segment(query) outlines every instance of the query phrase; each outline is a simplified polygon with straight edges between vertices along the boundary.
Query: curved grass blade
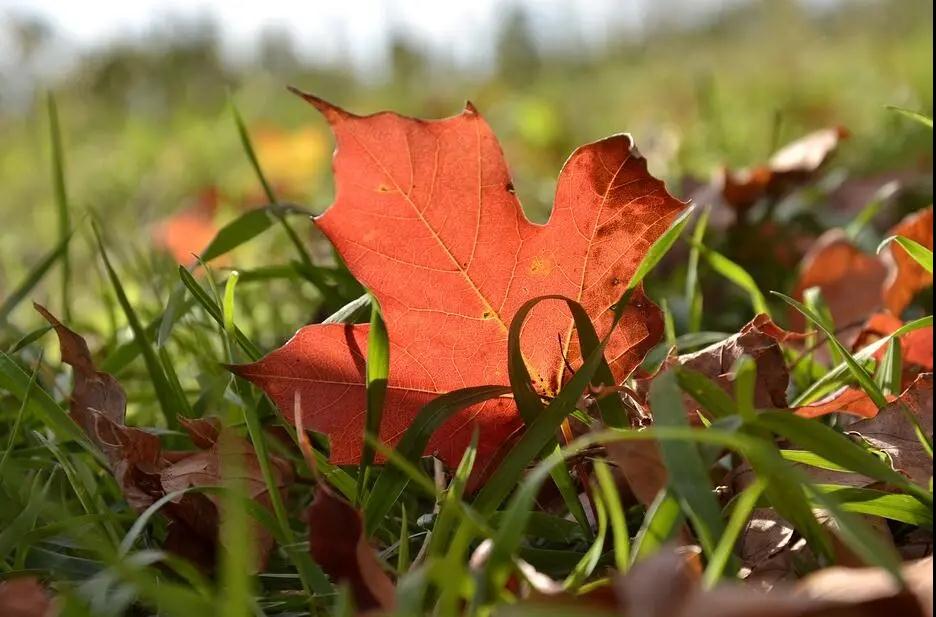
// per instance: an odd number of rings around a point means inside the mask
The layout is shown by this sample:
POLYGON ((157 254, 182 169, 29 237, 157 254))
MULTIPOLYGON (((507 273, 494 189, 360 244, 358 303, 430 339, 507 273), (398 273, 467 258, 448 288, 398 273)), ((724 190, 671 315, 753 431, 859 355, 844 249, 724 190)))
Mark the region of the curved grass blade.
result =
POLYGON ((697 249, 711 267, 722 276, 742 289, 747 293, 755 313, 762 313, 771 315, 765 298, 751 275, 738 264, 719 253, 707 247, 700 243, 692 242, 692 246, 697 249))
MULTIPOLYGON (((921 328, 933 326, 933 316, 926 316, 906 323, 892 333, 866 346, 851 356, 857 361, 862 362, 871 358, 891 340, 921 328)), ((798 407, 814 401, 822 393, 850 370, 847 362, 843 362, 829 370, 829 371, 800 394, 796 398, 789 407, 798 407)))
POLYGON ((933 271, 933 255, 931 250, 911 239, 901 236, 891 236, 884 239, 877 248, 877 253, 880 254, 885 247, 891 243, 895 242, 922 267, 931 275, 933 271))
MULTIPOLYGON (((432 433, 454 414, 472 405, 510 393, 510 388, 503 386, 480 386, 454 391, 436 398, 423 407, 396 446, 395 452, 404 460, 414 463, 421 457, 432 433)), ((364 516, 366 535, 371 536, 380 525, 405 488, 409 480, 405 474, 391 466, 385 465, 368 497, 364 507, 364 516)))
POLYGON ((844 435, 819 422, 784 411, 762 412, 754 422, 787 439, 797 446, 814 453, 840 467, 888 483, 914 495, 923 503, 932 506, 933 499, 929 491, 912 483, 904 476, 844 435))
POLYGON ((828 328, 821 317, 806 306, 790 297, 778 292, 770 292, 778 297, 801 313, 820 330, 825 334, 830 345, 840 354, 849 370, 858 383, 880 410, 887 405, 886 397, 870 375, 858 362, 848 350, 837 338, 832 330, 828 328))
POLYGON ((932 530, 933 526, 933 510, 914 497, 866 488, 862 488, 832 484, 816 484, 815 489, 834 499, 844 511, 885 518, 932 530))
POLYGON ((925 114, 915 111, 892 105, 887 105, 886 108, 892 111, 894 111, 900 114, 933 130, 933 119, 925 114))
POLYGON ((699 217, 693 230, 691 247, 687 263, 685 286, 685 292, 686 302, 689 308, 688 324, 687 328, 689 333, 697 333, 701 328, 703 302, 698 271, 700 252, 697 247, 703 244, 711 209, 710 205, 706 205, 699 217))
MULTIPOLYGON (((232 98, 230 98, 229 103, 242 146, 269 202, 275 205, 280 203, 271 185, 266 178, 255 152, 248 132, 241 115, 232 98)), ((281 212, 275 209, 271 211, 279 221, 296 250, 302 264, 309 268, 313 267, 310 257, 299 237, 281 212)))
POLYGON ((111 263, 105 248, 97 225, 92 222, 92 227, 106 272, 129 325, 134 335, 134 339, 143 356, 159 404, 168 427, 176 430, 179 426, 177 416, 180 409, 184 409, 187 405, 181 402, 171 387, 162 365, 147 336, 146 332, 128 299, 118 276, 111 263))
POLYGON ((632 564, 651 556, 674 537, 679 529, 683 525, 685 518, 679 503, 671 489, 663 488, 648 508, 642 524, 635 537, 635 550, 633 551, 632 564))

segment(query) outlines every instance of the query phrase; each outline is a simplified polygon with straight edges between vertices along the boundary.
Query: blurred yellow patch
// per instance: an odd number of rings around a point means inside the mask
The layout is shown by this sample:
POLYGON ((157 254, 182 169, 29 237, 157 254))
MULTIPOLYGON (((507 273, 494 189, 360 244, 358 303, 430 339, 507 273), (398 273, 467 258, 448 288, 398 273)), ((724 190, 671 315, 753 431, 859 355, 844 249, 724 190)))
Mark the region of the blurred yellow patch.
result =
POLYGON ((270 182, 281 192, 292 195, 301 194, 308 192, 320 167, 328 155, 329 141, 321 130, 311 126, 305 126, 293 131, 284 131, 275 127, 263 126, 255 129, 251 132, 256 152, 261 165, 270 182))

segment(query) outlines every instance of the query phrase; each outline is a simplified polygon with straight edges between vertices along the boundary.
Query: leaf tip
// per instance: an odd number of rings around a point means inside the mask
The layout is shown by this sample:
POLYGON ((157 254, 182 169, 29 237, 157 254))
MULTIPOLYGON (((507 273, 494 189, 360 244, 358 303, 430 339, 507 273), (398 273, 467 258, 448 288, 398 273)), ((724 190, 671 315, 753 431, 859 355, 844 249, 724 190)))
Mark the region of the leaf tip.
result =
POLYGON ((315 107, 326 119, 331 125, 347 118, 350 114, 339 107, 330 103, 319 97, 301 90, 293 86, 287 86, 287 89, 292 93, 298 96, 315 107))

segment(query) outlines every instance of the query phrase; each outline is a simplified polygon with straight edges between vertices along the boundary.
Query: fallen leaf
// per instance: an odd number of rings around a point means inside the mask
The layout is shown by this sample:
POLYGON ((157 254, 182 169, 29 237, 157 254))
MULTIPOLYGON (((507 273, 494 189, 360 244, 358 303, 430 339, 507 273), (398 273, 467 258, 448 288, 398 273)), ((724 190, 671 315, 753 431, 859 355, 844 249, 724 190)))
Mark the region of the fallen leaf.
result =
MULTIPOLYGON (((111 375, 96 371, 85 339, 65 326, 45 308, 35 304, 36 309, 52 324, 59 338, 63 361, 73 366, 75 385, 71 400, 71 414, 94 444, 100 448, 129 506, 139 513, 167 494, 193 487, 223 485, 227 479, 224 469, 235 468, 247 494, 268 509, 273 510, 255 451, 249 441, 226 429, 215 419, 180 419, 199 452, 163 450, 158 436, 143 429, 124 425, 126 398, 123 388, 111 375)), ((188 492, 172 500, 161 510, 170 520, 165 548, 189 559, 207 571, 212 570, 216 561, 221 500, 219 496, 188 492)), ((273 547, 273 538, 262 525, 254 523, 252 529, 256 544, 257 569, 263 567, 273 547)), ((292 480, 291 467, 277 457, 271 457, 277 488, 283 491, 292 480)))
POLYGON ((823 416, 832 413, 846 413, 870 419, 878 414, 878 408, 863 389, 847 386, 836 391, 819 401, 797 408, 794 413, 803 417, 812 418, 823 416))
MULTIPOLYGON (((359 117, 310 95, 301 95, 326 117, 338 141, 334 161, 337 201, 315 221, 347 264, 350 271, 378 299, 390 336, 390 374, 379 437, 394 444, 426 402, 443 393, 474 385, 507 384, 507 329, 514 315, 528 299, 547 294, 560 294, 580 301, 603 336, 612 321, 608 308, 618 299, 645 253, 683 208, 648 171, 630 136, 618 135, 578 148, 565 165, 557 183, 555 207, 548 225, 529 223, 520 207, 499 145, 489 126, 470 104, 460 115, 440 121, 422 121, 387 112, 359 117)), ((302 328, 288 343, 254 364, 231 367, 234 372, 261 387, 289 420, 295 393, 300 392, 306 427, 330 435, 332 463, 356 464, 361 452, 365 404, 364 369, 368 326, 315 325, 302 328)), ((554 394, 560 387, 567 361, 577 367, 581 361, 567 308, 559 301, 537 306, 522 332, 523 351, 536 387, 544 395, 554 394)), ((500 399, 467 408, 433 434, 426 451, 454 467, 469 442, 475 424, 480 427, 479 460, 484 460, 522 424, 512 400, 500 399)), ((627 376, 662 335, 662 314, 638 288, 606 350, 617 380, 627 376)))
POLYGON ((637 501, 645 506, 649 506, 657 496, 660 490, 666 486, 668 481, 668 474, 660 452, 658 443, 653 440, 614 441, 607 445, 608 456, 614 463, 624 478, 637 501))
POLYGON ((735 209, 743 212, 765 197, 781 195, 788 190, 809 180, 814 174, 835 151, 840 141, 848 137, 848 131, 842 127, 834 127, 815 131, 787 145, 772 155, 767 163, 748 170, 732 171, 727 168, 723 170, 721 187, 723 200, 735 209))
POLYGON ((55 607, 50 596, 44 587, 34 576, 22 576, 0 581, 0 614, 4 617, 54 617, 59 612, 55 607))
POLYGON ((363 530, 362 516, 354 507, 324 484, 320 484, 313 502, 307 510, 310 550, 313 558, 334 581, 348 584, 359 612, 393 610, 395 603, 395 590, 393 582, 382 568, 373 549, 368 543, 363 530))
POLYGON ((742 565, 740 576, 750 585, 767 592, 781 582, 795 579, 794 561, 796 543, 793 527, 773 510, 769 508, 757 508, 752 512, 739 541, 738 550, 742 565))
POLYGON ((874 417, 853 423, 846 427, 847 431, 858 435, 872 447, 883 451, 889 456, 895 469, 903 473, 916 483, 926 486, 932 476, 933 468, 932 459, 927 453, 918 439, 913 426, 901 408, 916 418, 925 434, 932 440, 933 432, 933 373, 923 373, 896 399, 874 417))
MULTIPOLYGON (((888 247, 888 252, 893 264, 893 269, 885 287, 884 294, 886 306, 892 314, 899 316, 912 300, 915 294, 922 290, 932 286, 933 277, 894 241, 888 247)), ((933 251, 933 207, 931 206, 905 218, 888 232, 888 236, 896 235, 906 237, 933 251)))
POLYGON ((619 610, 625 615, 652 617, 668 617, 682 614, 687 607, 692 591, 698 587, 702 572, 700 547, 692 545, 677 547, 665 547, 652 556, 639 562, 624 576, 619 576, 615 582, 615 587, 619 610))
MULTIPOLYGON (((854 245, 841 230, 833 229, 822 235, 809 250, 802 260, 793 296, 802 301, 805 290, 811 287, 818 287, 844 344, 849 346, 857 337, 860 326, 873 313, 880 310, 883 304, 881 290, 888 275, 888 269, 877 256, 866 253, 854 245)), ((798 311, 790 310, 790 321, 794 329, 803 330, 806 324, 802 315, 798 311)))
POLYGON ((800 581, 796 588, 798 595, 848 605, 866 606, 867 611, 859 614, 871 616, 878 615, 922 616, 933 617, 933 565, 931 556, 923 559, 905 564, 902 569, 902 574, 907 583, 907 590, 900 589, 892 576, 880 568, 858 568, 834 567, 821 570, 800 581), (878 612, 872 612, 875 607, 878 612))
MULTIPOLYGON (((932 325, 909 332, 900 337, 901 347, 901 355, 905 370, 909 368, 916 368, 931 372, 933 368, 933 330, 932 325)), ((888 313, 881 313, 872 315, 864 327, 853 347, 856 349, 872 343, 879 339, 891 334, 904 325, 901 320, 888 313)), ((886 352, 886 346, 877 352, 876 359, 882 360, 886 352)))
MULTIPOLYGON (((691 354, 680 355, 676 359, 678 364, 707 376, 727 391, 730 391, 734 376, 732 371, 738 359, 745 355, 750 356, 756 362, 757 372, 754 402, 758 408, 783 408, 787 407, 786 392, 789 381, 789 375, 783 354, 778 342, 787 340, 797 335, 787 332, 775 324, 765 315, 758 315, 738 332, 730 337, 691 354)), ((688 409, 698 411, 699 404, 691 399, 686 399, 688 409)))
POLYGON ((152 234, 154 245, 167 251, 177 263, 188 266, 197 262, 195 256, 208 246, 218 232, 218 227, 214 220, 219 200, 217 188, 212 186, 201 191, 193 204, 163 220, 154 227, 152 234))
POLYGON ((34 308, 53 326, 59 339, 62 361, 73 367, 74 386, 70 400, 70 413, 77 423, 89 434, 93 433, 92 418, 93 413, 99 413, 118 424, 123 424, 127 401, 125 392, 116 379, 106 373, 96 371, 88 346, 82 337, 65 326, 43 306, 33 303, 34 308))

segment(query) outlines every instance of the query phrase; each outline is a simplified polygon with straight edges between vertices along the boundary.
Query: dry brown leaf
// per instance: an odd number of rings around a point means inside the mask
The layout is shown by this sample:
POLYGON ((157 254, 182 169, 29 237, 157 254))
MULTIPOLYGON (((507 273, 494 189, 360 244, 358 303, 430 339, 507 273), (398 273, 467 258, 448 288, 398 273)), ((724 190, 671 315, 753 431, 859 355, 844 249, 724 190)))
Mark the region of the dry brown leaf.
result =
POLYGON ((617 468, 626 481, 632 493, 642 505, 648 506, 653 502, 660 490, 666 486, 668 479, 666 467, 662 460, 660 450, 657 442, 652 440, 614 441, 607 445, 608 456, 615 463, 617 468))
POLYGON ((50 596, 42 584, 33 576, 24 576, 0 581, 0 617, 53 617, 59 613, 50 596))
MULTIPOLYGON (((755 393, 755 403, 758 408, 787 408, 786 391, 789 381, 789 375, 782 351, 777 340, 785 340, 793 335, 782 330, 765 315, 758 315, 737 334, 694 353, 678 356, 676 361, 686 368, 697 371, 713 380, 726 390, 730 390, 733 379, 733 368, 738 359, 745 355, 752 357, 757 367, 757 377, 755 393)), ((698 404, 692 401, 688 409, 699 410, 698 404)))
POLYGON ((886 615, 905 617, 921 616, 932 617, 933 613, 933 571, 932 556, 903 565, 902 575, 907 583, 908 590, 901 590, 887 572, 878 568, 858 568, 836 567, 821 570, 800 581, 796 588, 798 595, 848 605, 865 606, 867 610, 858 614, 870 617, 882 617, 886 615))
POLYGON ((758 508, 753 511, 739 541, 739 553, 742 563, 741 575, 749 585, 767 592, 780 582, 792 580, 796 577, 793 562, 795 554, 794 528, 771 508, 758 508))
POLYGON ((73 367, 74 386, 70 401, 70 412, 74 420, 90 435, 93 428, 92 412, 100 413, 117 424, 123 424, 126 407, 126 394, 116 379, 106 373, 96 371, 87 343, 81 336, 65 326, 43 306, 34 303, 34 308, 53 326, 59 339, 62 361, 73 367))
MULTIPOLYGON (((200 452, 163 450, 158 436, 143 429, 123 425, 127 400, 123 388, 111 375, 96 371, 86 343, 82 337, 62 324, 43 307, 36 305, 36 309, 51 323, 59 337, 63 361, 74 367, 75 386, 71 401, 71 415, 107 459, 111 470, 129 506, 139 513, 167 494, 193 487, 222 485, 227 479, 223 472, 231 461, 248 495, 270 510, 270 499, 253 446, 245 439, 222 427, 216 419, 179 420, 200 452)), ((212 570, 217 557, 220 499, 217 495, 188 492, 167 504, 162 511, 171 521, 164 547, 189 559, 207 571, 212 570)), ((256 567, 262 569, 274 544, 272 537, 263 526, 255 523, 251 526, 256 543, 256 567)), ((283 490, 292 481, 291 468, 279 458, 272 457, 278 489, 283 490)))
POLYGON ((689 545, 680 547, 665 547, 651 557, 639 562, 624 576, 618 577, 615 583, 618 607, 622 615, 649 617, 668 617, 682 614, 686 608, 693 590, 698 587, 702 571, 700 546, 689 545))
MULTIPOLYGON (((899 316, 910 303, 916 293, 931 286, 934 278, 895 242, 888 246, 888 252, 893 264, 893 270, 887 281, 884 291, 886 306, 892 314, 899 316)), ((899 235, 915 241, 932 251, 933 247, 933 206, 912 214, 904 219, 888 232, 888 235, 899 235)))
POLYGON ((894 401, 872 418, 859 421, 847 426, 847 432, 859 435, 872 447, 882 450, 890 457, 895 469, 903 473, 918 484, 927 485, 933 473, 932 461, 915 434, 914 428, 902 410, 901 406, 916 418, 926 435, 932 440, 933 432, 933 373, 923 373, 894 401))
POLYGON ((848 137, 848 131, 842 127, 833 127, 815 131, 787 145, 772 155, 767 163, 748 170, 737 171, 723 170, 722 187, 722 197, 727 204, 742 212, 752 206, 760 199, 767 196, 778 196, 800 184, 807 182, 813 175, 834 152, 841 140, 848 137))
POLYGON ((395 603, 394 584, 381 566, 372 547, 368 543, 363 531, 363 523, 360 513, 350 504, 325 485, 321 484, 312 503, 307 512, 310 550, 313 558, 334 581, 348 584, 359 612, 393 609, 395 603))

